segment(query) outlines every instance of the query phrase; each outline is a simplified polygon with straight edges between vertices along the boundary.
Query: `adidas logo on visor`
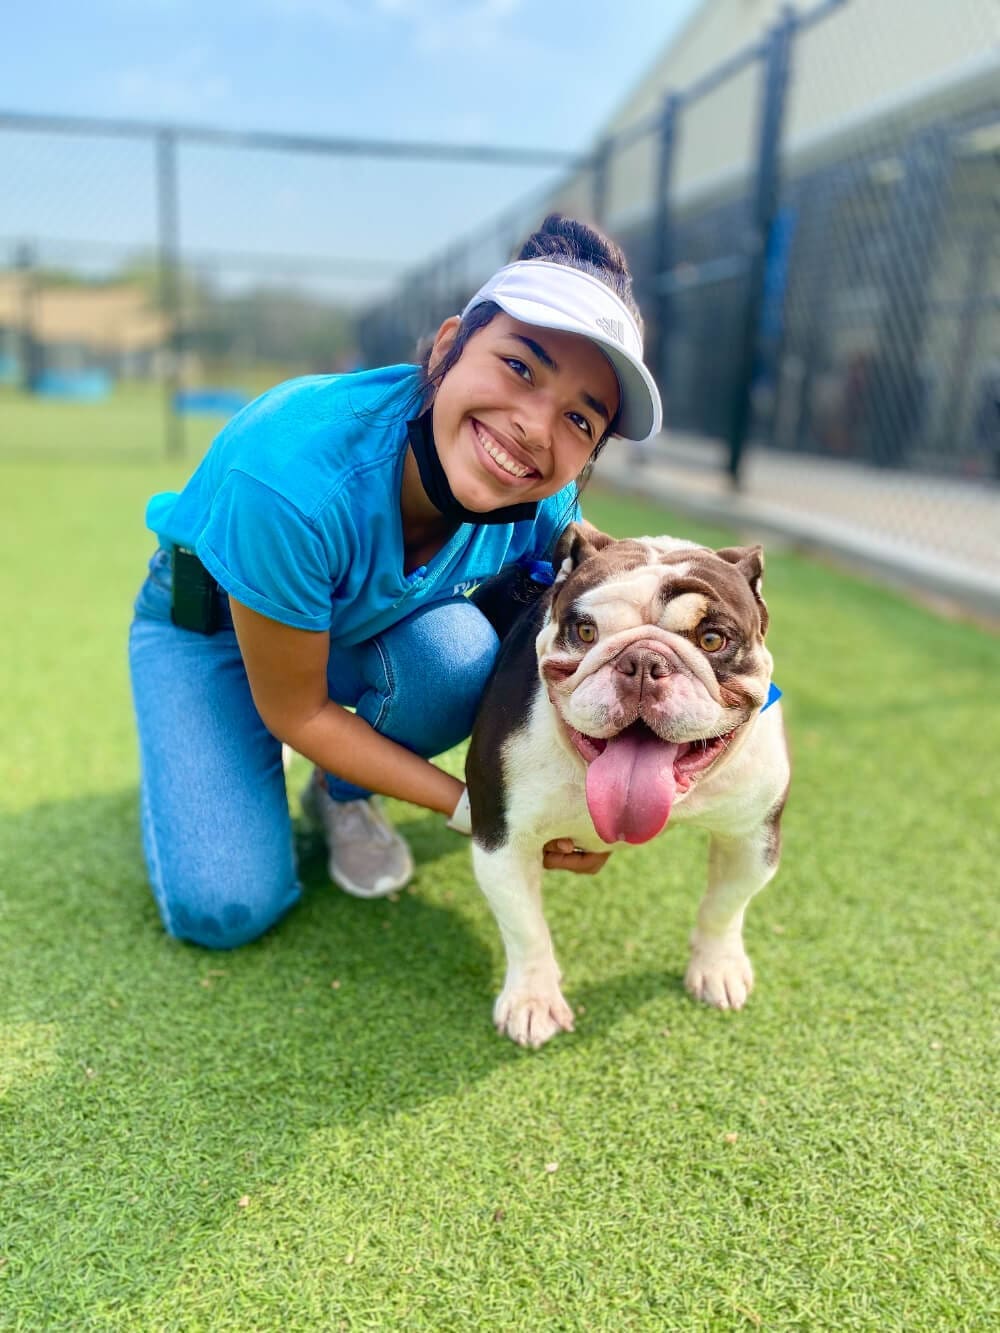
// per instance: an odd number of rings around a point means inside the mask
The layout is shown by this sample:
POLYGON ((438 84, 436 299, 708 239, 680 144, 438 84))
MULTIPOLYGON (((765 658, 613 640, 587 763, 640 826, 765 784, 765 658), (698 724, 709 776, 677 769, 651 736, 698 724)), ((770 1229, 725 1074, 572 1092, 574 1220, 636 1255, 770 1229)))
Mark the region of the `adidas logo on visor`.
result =
POLYGON ((603 331, 618 342, 624 345, 625 334, 624 325, 622 321, 609 318, 610 317, 601 317, 596 320, 596 324, 603 331))

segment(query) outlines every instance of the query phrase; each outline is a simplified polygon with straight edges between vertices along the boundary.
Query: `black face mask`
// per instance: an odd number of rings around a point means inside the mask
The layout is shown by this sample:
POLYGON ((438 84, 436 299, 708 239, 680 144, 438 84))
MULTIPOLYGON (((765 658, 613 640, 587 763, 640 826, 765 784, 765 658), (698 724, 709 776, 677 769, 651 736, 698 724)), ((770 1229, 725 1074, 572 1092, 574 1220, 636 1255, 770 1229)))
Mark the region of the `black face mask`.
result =
POLYGON ((471 511, 462 506, 454 496, 438 455, 432 431, 432 411, 430 407, 419 417, 407 423, 408 439, 417 463, 421 482, 429 500, 445 519, 456 523, 483 524, 508 524, 536 518, 537 502, 514 504, 486 512, 471 511))

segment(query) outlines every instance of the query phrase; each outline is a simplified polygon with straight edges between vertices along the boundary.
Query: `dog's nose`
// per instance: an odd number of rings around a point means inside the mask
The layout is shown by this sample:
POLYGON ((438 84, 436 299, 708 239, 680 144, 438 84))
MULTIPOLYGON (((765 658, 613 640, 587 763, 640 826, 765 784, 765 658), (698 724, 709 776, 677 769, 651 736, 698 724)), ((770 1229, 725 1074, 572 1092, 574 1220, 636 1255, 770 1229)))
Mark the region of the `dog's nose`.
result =
POLYGON ((670 666, 661 654, 649 649, 633 649, 624 651, 616 660, 614 666, 615 671, 627 678, 627 689, 641 695, 648 690, 655 691, 658 687, 658 683, 670 675, 670 666))

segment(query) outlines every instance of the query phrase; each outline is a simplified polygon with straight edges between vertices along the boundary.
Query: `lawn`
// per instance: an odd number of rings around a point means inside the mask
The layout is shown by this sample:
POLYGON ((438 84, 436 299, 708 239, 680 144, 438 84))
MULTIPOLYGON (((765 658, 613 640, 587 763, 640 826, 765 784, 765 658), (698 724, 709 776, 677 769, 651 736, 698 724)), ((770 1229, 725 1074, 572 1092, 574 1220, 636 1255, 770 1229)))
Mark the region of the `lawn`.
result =
MULTIPOLYGON (((149 492, 182 482, 211 425, 193 425, 188 464, 157 463, 160 437, 147 405, 27 408, 11 399, 0 403, 0 735, 0 1328, 23 1330, 473 1330, 984 1329, 999 1326, 996 1085, 999 641, 971 626, 943 621, 882 590, 787 553, 772 553, 764 583, 795 766, 780 875, 749 910, 746 937, 759 985, 740 1015, 698 1008, 682 992, 686 941, 705 876, 705 839, 688 829, 613 856, 599 878, 547 877, 548 912, 578 1030, 531 1054, 494 1035, 489 1010, 503 972, 499 936, 471 875, 467 845, 432 815, 400 805, 393 812, 415 847, 419 875, 397 902, 360 903, 328 887, 316 839, 300 832, 305 901, 266 939, 232 954, 212 954, 165 937, 145 884, 136 817, 136 759, 125 663, 125 628, 150 544, 141 516, 149 492)), ((593 492, 587 516, 617 533, 667 531, 724 541, 658 510, 593 492)))

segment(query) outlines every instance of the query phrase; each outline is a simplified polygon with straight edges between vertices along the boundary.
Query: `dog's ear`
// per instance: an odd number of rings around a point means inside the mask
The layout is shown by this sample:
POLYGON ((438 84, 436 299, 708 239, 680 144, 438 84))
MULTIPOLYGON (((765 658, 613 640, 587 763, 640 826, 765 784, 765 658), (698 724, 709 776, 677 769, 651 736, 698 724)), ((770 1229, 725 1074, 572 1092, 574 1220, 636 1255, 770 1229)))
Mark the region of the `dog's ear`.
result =
POLYGON ((762 635, 766 634, 769 622, 769 614, 762 596, 762 578, 764 567, 764 552, 760 544, 748 547, 737 547, 720 549, 715 553, 720 557, 737 568, 747 580, 758 608, 762 635))
POLYGON ((565 578, 573 569, 585 560, 613 542, 615 539, 584 520, 570 524, 564 531, 557 544, 553 558, 553 564, 557 579, 565 578))

